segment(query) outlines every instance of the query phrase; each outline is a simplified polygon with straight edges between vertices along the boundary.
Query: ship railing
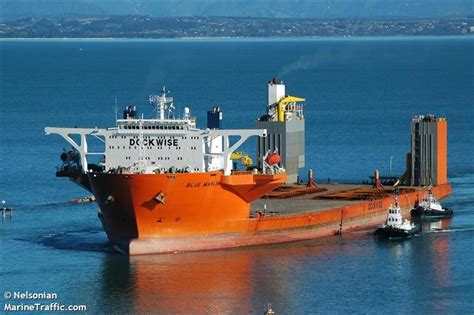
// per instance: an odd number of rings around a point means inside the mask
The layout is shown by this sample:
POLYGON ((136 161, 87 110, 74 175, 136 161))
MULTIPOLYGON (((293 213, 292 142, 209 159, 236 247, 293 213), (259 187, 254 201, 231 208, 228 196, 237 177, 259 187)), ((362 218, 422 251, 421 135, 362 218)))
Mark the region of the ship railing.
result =
POLYGON ((118 119, 116 120, 117 124, 122 125, 134 125, 134 124, 138 125, 141 120, 145 125, 151 124, 149 125, 178 125, 176 124, 184 125, 182 124, 187 125, 191 124, 196 121, 196 117, 192 116, 194 117, 184 118, 169 118, 161 120, 162 119, 156 118, 146 119, 136 118, 122 119, 118 119))
POLYGON ((255 169, 251 170, 233 170, 231 171, 231 175, 244 175, 255 174, 253 175, 259 174, 263 174, 258 169, 255 169))

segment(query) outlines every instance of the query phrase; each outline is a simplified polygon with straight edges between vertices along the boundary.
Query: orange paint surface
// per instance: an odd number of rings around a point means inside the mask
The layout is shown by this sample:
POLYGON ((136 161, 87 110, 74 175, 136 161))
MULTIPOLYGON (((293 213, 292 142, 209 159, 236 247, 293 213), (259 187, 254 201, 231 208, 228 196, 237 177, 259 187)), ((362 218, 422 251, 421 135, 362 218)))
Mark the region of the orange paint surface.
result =
POLYGON ((148 174, 125 175, 121 174, 93 174, 89 175, 93 192, 102 212, 104 228, 113 242, 123 238, 139 238, 160 236, 161 237, 177 237, 232 232, 229 228, 229 222, 238 222, 244 220, 248 220, 250 212, 250 202, 260 197, 286 181, 286 174, 268 175, 254 175, 248 174, 225 176, 220 172, 208 173, 148 174), (163 202, 156 201, 155 197, 161 194, 164 198, 163 202))
POLYGON ((439 185, 447 183, 447 120, 438 120, 437 123, 437 149, 438 147, 437 154, 437 180, 436 185, 439 185))
MULTIPOLYGON (((140 254, 203 250, 285 242, 314 238, 333 234, 340 229, 349 230, 381 224, 385 220, 387 207, 394 202, 392 197, 371 201, 364 201, 346 206, 319 211, 250 218, 250 202, 258 198, 285 182, 287 175, 255 175, 247 174, 224 176, 221 172, 174 174, 138 174, 134 175, 114 174, 89 174, 93 192, 102 212, 102 222, 110 241, 129 251, 130 254, 140 254), (162 202, 155 199, 158 194, 163 196, 162 202)), ((423 197, 427 190, 417 191, 400 195, 399 202, 406 215, 417 199, 423 197)), ((447 184, 433 187, 433 192, 436 198, 441 199, 451 194, 451 186, 447 184)))

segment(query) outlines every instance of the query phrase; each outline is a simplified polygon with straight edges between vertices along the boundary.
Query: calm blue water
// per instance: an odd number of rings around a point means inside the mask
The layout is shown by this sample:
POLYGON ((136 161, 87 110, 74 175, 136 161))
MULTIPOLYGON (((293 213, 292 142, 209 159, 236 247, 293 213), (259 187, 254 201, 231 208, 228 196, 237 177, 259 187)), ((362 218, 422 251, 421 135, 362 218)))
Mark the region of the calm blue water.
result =
MULTIPOLYGON (((1 224, 1 291, 55 292, 63 304, 86 304, 90 313, 199 313, 222 314, 262 313, 264 303, 271 302, 277 314, 300 314, 338 312, 411 313, 474 313, 474 307, 474 166, 473 162, 474 38, 438 38, 259 41, 0 41, 1 82, 0 113, 0 197, 15 207, 14 219, 1 224), (54 178, 54 173, 62 148, 68 146, 58 137, 44 135, 44 126, 65 126, 104 127, 113 125, 115 96, 120 107, 133 103, 147 115, 153 111, 146 101, 149 94, 158 92, 165 83, 181 108, 188 104, 202 127, 205 122, 205 111, 217 104, 223 108, 225 128, 252 128, 256 117, 264 113, 266 101, 266 83, 274 74, 285 80, 289 94, 306 97, 307 165, 313 168, 317 178, 351 182, 366 180, 376 168, 387 174, 391 155, 395 174, 403 173, 405 155, 409 150, 409 126, 412 115, 430 113, 447 117, 449 133, 449 179, 453 185, 453 195, 443 203, 455 209, 456 216, 451 220, 425 225, 426 233, 409 241, 385 243, 375 241, 368 231, 306 242, 246 249, 158 256, 128 257, 114 253, 108 244, 97 217, 96 205, 69 205, 68 199, 88 195, 66 180, 54 178)), ((243 148, 249 152, 255 146, 251 142, 243 148)))

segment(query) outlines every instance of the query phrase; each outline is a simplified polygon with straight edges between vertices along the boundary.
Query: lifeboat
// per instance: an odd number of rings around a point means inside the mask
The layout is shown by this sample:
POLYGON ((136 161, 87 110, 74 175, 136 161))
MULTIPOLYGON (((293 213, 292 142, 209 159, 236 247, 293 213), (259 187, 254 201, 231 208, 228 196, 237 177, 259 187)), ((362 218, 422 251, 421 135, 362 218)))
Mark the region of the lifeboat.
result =
POLYGON ((265 160, 266 163, 271 166, 273 165, 277 165, 281 163, 281 158, 277 151, 275 151, 269 154, 268 155, 265 160))

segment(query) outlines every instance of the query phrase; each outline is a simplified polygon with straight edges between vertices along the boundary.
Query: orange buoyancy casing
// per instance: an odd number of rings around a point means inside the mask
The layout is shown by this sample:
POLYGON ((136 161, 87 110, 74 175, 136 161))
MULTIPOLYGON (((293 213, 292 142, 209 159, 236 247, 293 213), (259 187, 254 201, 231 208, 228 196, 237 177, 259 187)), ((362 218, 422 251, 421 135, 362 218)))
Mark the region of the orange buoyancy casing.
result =
POLYGON ((156 237, 175 237, 238 232, 232 230, 233 222, 249 219, 250 211, 250 202, 262 196, 285 182, 286 174, 266 175, 248 174, 224 176, 221 172, 210 172, 206 173, 148 174, 116 174, 94 173, 89 175, 92 189, 101 210, 101 219, 110 241, 117 243, 135 238, 156 237))

